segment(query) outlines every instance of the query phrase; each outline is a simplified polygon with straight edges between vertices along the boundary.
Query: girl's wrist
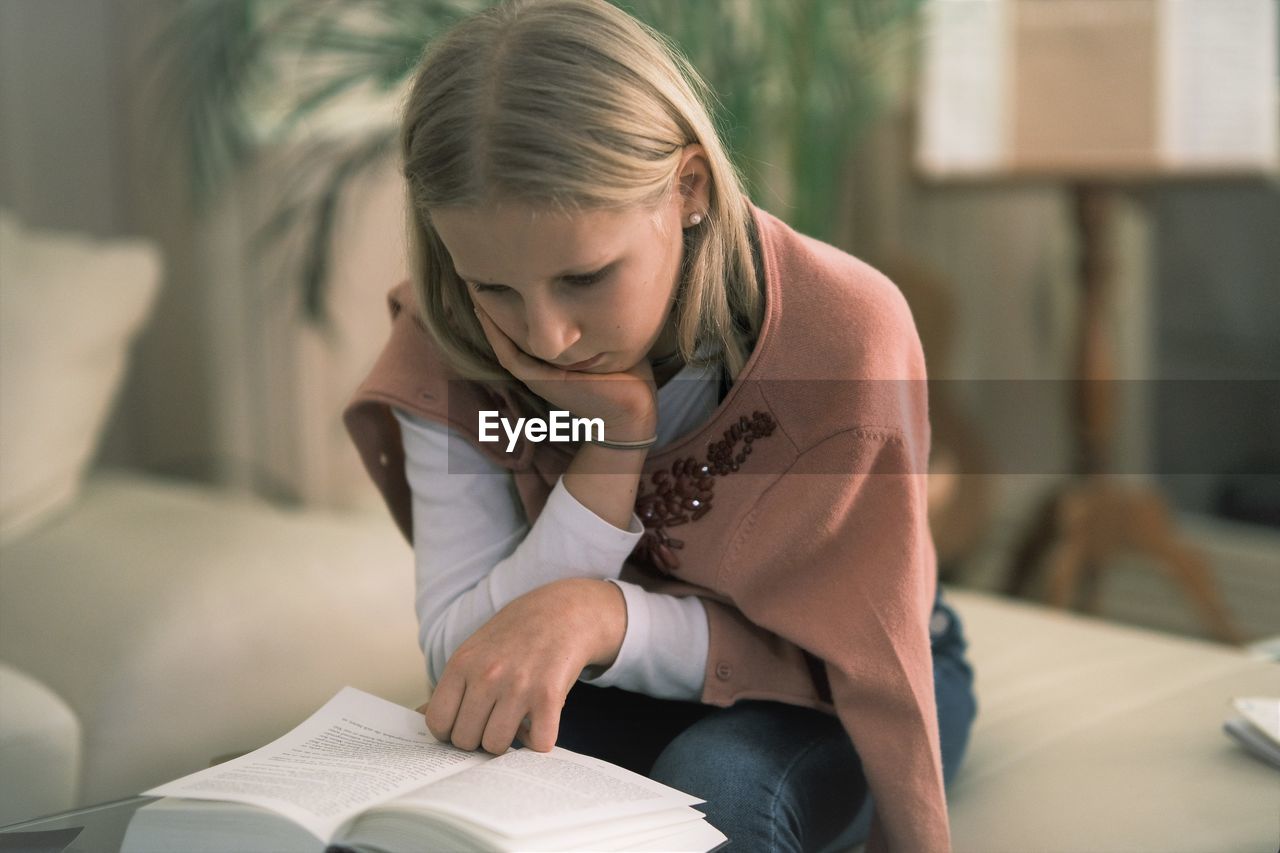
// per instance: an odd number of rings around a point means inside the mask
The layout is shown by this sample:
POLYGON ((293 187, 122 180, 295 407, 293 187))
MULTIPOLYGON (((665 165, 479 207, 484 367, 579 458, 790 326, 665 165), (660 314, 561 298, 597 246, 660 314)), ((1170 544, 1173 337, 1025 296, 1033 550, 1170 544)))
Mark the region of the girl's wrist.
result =
POLYGON ((603 430, 603 437, 606 442, 627 443, 647 442, 655 438, 657 431, 657 417, 640 417, 633 419, 606 423, 603 430))
POLYGON ((645 439, 637 440, 603 439, 588 439, 585 444, 608 448, 613 450, 628 451, 646 451, 657 443, 657 438, 656 434, 645 439))
POLYGON ((608 580, 572 578, 561 582, 571 585, 574 591, 572 598, 585 625, 588 642, 586 665, 594 666, 604 670, 613 665, 621 648, 627 626, 627 611, 625 598, 620 588, 608 580))

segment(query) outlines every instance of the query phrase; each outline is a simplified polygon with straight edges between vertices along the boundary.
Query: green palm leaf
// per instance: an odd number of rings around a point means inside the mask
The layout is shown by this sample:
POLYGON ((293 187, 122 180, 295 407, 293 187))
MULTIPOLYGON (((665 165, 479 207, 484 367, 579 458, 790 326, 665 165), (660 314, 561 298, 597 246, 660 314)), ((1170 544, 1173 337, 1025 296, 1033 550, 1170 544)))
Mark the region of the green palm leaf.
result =
MULTIPOLYGON (((384 165, 393 152, 395 115, 341 146, 310 140, 312 120, 343 99, 395 91, 405 84, 426 43, 457 20, 494 0, 178 0, 171 20, 156 43, 159 140, 174 139, 188 153, 193 201, 204 211, 233 176, 250 165, 263 142, 283 143, 298 150, 296 168, 325 170, 318 189, 299 178, 282 190, 276 212, 260 229, 253 244, 259 252, 300 230, 306 246, 296 272, 308 318, 323 322, 329 255, 342 197, 364 172, 384 165), (282 89, 293 93, 281 103, 276 97, 278 120, 265 124, 266 106, 282 89), (282 83, 282 69, 302 79, 282 83)), ((909 34, 924 0, 614 0, 664 34, 687 55, 715 92, 715 121, 746 180, 748 191, 804 232, 833 241, 832 224, 842 221, 841 168, 882 104, 882 64, 910 44, 909 34)))

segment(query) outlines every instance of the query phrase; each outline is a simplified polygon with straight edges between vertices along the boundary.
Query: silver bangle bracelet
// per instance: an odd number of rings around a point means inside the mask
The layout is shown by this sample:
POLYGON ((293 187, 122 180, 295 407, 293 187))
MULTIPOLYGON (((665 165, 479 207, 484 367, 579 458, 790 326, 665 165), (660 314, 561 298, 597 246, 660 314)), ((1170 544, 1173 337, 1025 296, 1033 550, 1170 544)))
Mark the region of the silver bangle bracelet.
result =
POLYGON ((586 443, 597 445, 610 448, 627 450, 634 449, 643 449, 653 446, 657 441, 657 435, 654 435, 651 439, 627 442, 620 442, 608 441, 603 439, 593 440, 587 440, 586 443))

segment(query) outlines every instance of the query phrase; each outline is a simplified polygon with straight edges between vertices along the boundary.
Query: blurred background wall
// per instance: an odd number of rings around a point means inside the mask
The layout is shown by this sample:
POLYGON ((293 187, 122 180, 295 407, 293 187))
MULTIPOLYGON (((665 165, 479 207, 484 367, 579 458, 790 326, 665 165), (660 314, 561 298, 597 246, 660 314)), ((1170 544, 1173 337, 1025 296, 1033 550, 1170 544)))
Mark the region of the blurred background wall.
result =
POLYGON ((136 26, 145 26, 155 3, 126 3, 115 0, 58 0, 35 2, 5 0, 0 9, 0 200, 33 226, 87 231, 95 236, 148 235, 162 240, 170 267, 155 318, 140 341, 134 367, 102 451, 104 461, 199 477, 214 476, 213 447, 216 428, 208 386, 217 371, 207 317, 209 297, 196 275, 193 223, 181 201, 181 162, 147 160, 138 149, 147 125, 131 79, 131 55, 138 48, 136 26))
POLYGON ((370 364, 389 326, 381 295, 403 276, 400 191, 393 172, 355 193, 339 234, 332 290, 333 328, 318 330, 299 321, 294 286, 279 272, 283 259, 253 255, 249 241, 275 200, 268 180, 275 163, 265 150, 260 175, 244 175, 207 219, 193 213, 183 152, 173 145, 157 145, 153 50, 157 31, 172 4, 155 0, 5 0, 0 3, 0 200, 33 225, 86 231, 98 236, 146 235, 163 246, 169 271, 154 316, 136 344, 132 369, 102 444, 99 463, 212 482, 286 501, 342 507, 373 506, 377 499, 336 417, 343 402, 370 364))

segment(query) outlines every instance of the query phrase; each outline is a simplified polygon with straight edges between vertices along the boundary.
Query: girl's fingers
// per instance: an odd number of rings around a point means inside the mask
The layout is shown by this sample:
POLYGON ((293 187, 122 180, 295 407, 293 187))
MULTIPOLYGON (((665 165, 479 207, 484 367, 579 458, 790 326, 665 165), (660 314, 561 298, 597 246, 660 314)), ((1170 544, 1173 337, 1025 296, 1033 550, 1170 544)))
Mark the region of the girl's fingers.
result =
POLYGON ((557 408, 589 416, 603 416, 606 421, 612 420, 607 413, 612 412, 625 419, 628 413, 636 410, 636 403, 626 402, 636 400, 643 391, 648 391, 649 405, 643 411, 651 410, 656 404, 656 386, 652 377, 652 367, 643 359, 634 373, 603 376, 564 370, 527 354, 508 337, 477 303, 472 305, 486 337, 499 363, 515 378, 535 394, 551 403, 557 408), (636 379, 640 380, 648 387, 642 390, 635 389, 636 379), (621 384, 609 384, 621 380, 621 384))
POLYGON ((529 717, 532 721, 527 737, 521 737, 525 744, 536 751, 543 752, 549 752, 556 742, 560 718, 561 708, 548 706, 530 711, 529 717))
POLYGON ((517 733, 526 712, 525 707, 508 700, 500 701, 490 714, 481 744, 486 751, 496 755, 504 753, 511 744, 517 733))
POLYGON ((501 364, 514 373, 513 368, 523 354, 497 325, 487 315, 483 310, 476 306, 475 311, 489 342, 501 364))
POLYGON ((473 309, 485 335, 499 361, 504 364, 508 354, 506 344, 507 340, 504 334, 489 319, 483 310, 473 303, 473 309))
POLYGON ((531 724, 530 719, 527 714, 522 720, 520 724, 517 728, 516 736, 524 746, 528 746, 531 739, 531 732, 530 734, 531 724))
POLYGON ((437 740, 445 743, 449 742, 463 696, 464 683, 446 670, 439 683, 434 689, 431 697, 425 707, 425 718, 428 729, 437 740))
POLYGON ((549 367, 544 363, 524 353, 487 315, 479 306, 474 306, 475 312, 500 364, 521 381, 526 383, 531 382, 563 379, 566 372, 557 368, 549 367))
POLYGON ((460 749, 472 751, 479 747, 494 708, 494 702, 491 697, 474 686, 466 691, 451 733, 451 742, 460 749))

